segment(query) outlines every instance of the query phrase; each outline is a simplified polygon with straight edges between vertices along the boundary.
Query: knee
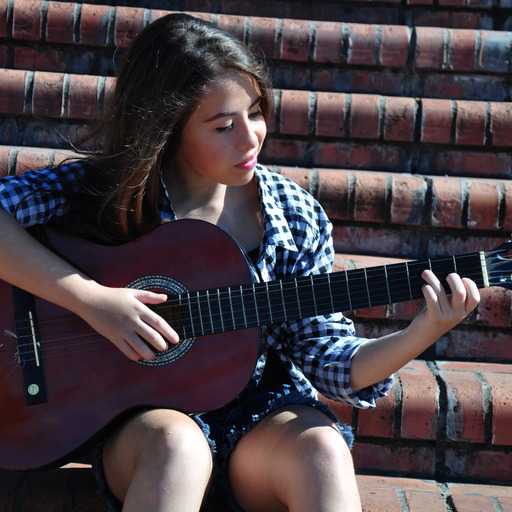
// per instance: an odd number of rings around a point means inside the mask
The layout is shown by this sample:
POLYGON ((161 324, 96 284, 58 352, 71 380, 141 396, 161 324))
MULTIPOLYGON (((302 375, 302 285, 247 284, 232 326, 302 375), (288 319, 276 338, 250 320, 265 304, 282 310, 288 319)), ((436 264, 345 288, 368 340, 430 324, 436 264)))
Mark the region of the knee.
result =
POLYGON ((171 465, 178 466, 184 469, 188 467, 195 468, 203 467, 211 470, 212 463, 209 445, 203 433, 194 421, 184 415, 181 417, 174 415, 165 415, 157 421, 151 422, 147 427, 147 431, 143 438, 143 446, 139 453, 146 463, 156 464, 162 467, 171 465))
POLYGON ((352 473, 354 469, 352 456, 349 448, 344 438, 335 427, 330 428, 316 428, 308 430, 304 435, 300 441, 303 460, 309 460, 319 468, 325 467, 329 472, 336 471, 342 474, 352 473))

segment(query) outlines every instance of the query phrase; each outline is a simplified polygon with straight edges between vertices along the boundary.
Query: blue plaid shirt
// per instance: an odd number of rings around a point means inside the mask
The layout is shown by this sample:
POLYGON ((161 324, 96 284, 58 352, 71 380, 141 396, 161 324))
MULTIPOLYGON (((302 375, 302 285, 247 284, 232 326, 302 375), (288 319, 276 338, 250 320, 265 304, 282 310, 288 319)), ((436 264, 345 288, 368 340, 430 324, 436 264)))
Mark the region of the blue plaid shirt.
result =
MULTIPOLYGON (((257 265, 261 277, 265 281, 329 272, 333 262, 332 226, 325 213, 314 198, 293 182, 258 164, 255 174, 259 190, 263 213, 264 233, 257 265)), ((389 392, 392 385, 392 377, 356 393, 349 387, 350 360, 366 339, 356 337, 353 322, 338 312, 332 315, 315 317, 268 326, 266 336, 268 345, 276 350, 291 376, 297 388, 307 395, 316 396, 317 390, 329 398, 363 408, 375 406, 375 400, 389 392)), ((57 169, 49 168, 0 179, 0 205, 24 227, 47 223, 51 218, 66 214, 66 203, 60 193, 64 183, 77 183, 85 171, 78 161, 57 169)), ((167 221, 176 219, 163 182, 158 204, 162 220, 167 221)))

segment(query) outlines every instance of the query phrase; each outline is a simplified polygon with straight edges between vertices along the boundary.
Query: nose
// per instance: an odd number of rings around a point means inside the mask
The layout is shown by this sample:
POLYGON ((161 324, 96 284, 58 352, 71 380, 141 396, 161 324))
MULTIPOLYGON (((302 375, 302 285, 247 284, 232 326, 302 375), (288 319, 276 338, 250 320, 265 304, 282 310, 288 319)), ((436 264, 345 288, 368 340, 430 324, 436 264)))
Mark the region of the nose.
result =
POLYGON ((238 149, 242 151, 247 151, 259 147, 261 134, 260 133, 261 130, 258 123, 254 123, 249 120, 247 120, 241 127, 237 142, 238 149))

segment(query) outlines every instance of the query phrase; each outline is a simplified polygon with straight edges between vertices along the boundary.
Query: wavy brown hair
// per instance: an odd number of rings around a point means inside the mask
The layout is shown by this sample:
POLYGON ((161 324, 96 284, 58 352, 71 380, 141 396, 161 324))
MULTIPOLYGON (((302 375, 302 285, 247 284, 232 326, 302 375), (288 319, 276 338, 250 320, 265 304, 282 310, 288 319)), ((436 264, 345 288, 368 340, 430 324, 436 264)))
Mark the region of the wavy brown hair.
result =
POLYGON ((262 97, 261 108, 267 121, 271 113, 272 88, 266 65, 238 39, 215 25, 185 14, 170 14, 156 20, 139 33, 130 46, 118 74, 115 89, 105 115, 93 133, 100 149, 88 153, 87 159, 91 162, 79 196, 70 201, 70 214, 65 221, 76 227, 80 222, 87 234, 109 242, 133 239, 159 223, 157 198, 161 184, 160 173, 179 145, 182 128, 189 114, 194 110, 211 83, 230 70, 246 73, 253 77, 261 92, 262 97))

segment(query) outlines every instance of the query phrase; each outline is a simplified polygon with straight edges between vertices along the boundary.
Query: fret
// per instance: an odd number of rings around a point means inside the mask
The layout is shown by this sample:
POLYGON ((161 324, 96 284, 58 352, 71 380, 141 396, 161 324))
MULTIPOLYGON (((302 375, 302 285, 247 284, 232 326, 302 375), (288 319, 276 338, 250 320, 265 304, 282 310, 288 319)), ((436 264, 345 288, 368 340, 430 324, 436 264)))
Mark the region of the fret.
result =
POLYGON ((333 310, 335 311, 342 312, 351 311, 351 306, 348 288, 348 279, 344 271, 330 275, 330 285, 331 300, 333 304, 333 310))
POLYGON ((288 319, 287 314, 287 310, 284 298, 283 287, 283 283, 281 280, 279 283, 280 287, 280 291, 282 304, 284 316, 284 321, 287 321, 288 319))
POLYGON ((365 278, 365 269, 355 269, 347 272, 349 287, 349 293, 352 310, 362 309, 363 308, 368 307, 368 290, 365 278))
POLYGON ((282 298, 284 309, 285 320, 297 319, 302 318, 301 304, 300 299, 298 293, 297 282, 297 279, 283 281, 281 288, 282 298))
POLYGON ((218 290, 208 290, 201 302, 207 307, 208 311, 209 323, 209 327, 205 326, 205 330, 208 334, 219 332, 223 332, 222 318, 220 308, 218 301, 218 290))
POLYGON ((364 269, 364 273, 365 283, 367 294, 368 302, 368 306, 371 307, 372 305, 368 283, 368 280, 367 269, 364 269))
POLYGON ((348 272, 345 272, 344 275, 345 275, 346 285, 347 294, 349 303, 349 307, 350 311, 353 311, 353 307, 351 297, 349 281, 348 276, 348 272))
POLYGON ((272 322, 271 320, 272 318, 270 308, 270 304, 268 299, 268 295, 266 291, 267 283, 259 283, 254 285, 255 289, 254 295, 255 299, 256 309, 258 312, 258 323, 261 325, 267 325, 272 322))
POLYGON ((256 305, 255 292, 255 288, 253 283, 249 285, 242 285, 240 289, 243 306, 245 310, 244 320, 247 327, 253 327, 259 325, 259 319, 258 310, 256 305))
POLYGON ((335 306, 334 308, 331 285, 331 274, 318 274, 313 277, 313 280, 316 298, 316 315, 324 315, 336 312, 335 306))
MULTIPOLYGON (((191 336, 188 333, 187 328, 185 322, 183 322, 182 330, 183 336, 185 339, 189 337, 191 336)), ((179 294, 178 297, 178 301, 181 309, 183 312, 183 303, 182 298, 183 300, 183 294, 179 294)))
POLYGON ((315 292, 314 290, 314 286, 313 275, 310 275, 310 279, 312 292, 313 302, 315 312, 315 316, 319 315, 318 314, 318 310, 315 292))
POLYGON ((196 293, 196 299, 198 308, 198 314, 200 322, 201 329, 201 333, 203 336, 205 332, 204 329, 203 319, 202 312, 202 307, 200 299, 200 295, 199 291, 197 292, 196 293))
POLYGON ((402 302, 409 299, 410 296, 409 279, 408 269, 406 265, 402 263, 397 263, 393 264, 386 265, 386 270, 389 286, 388 288, 389 292, 390 299, 389 303, 393 303, 402 302))
POLYGON ((269 311, 270 319, 270 323, 272 323, 274 322, 273 317, 273 313, 271 305, 269 290, 269 286, 268 282, 265 282, 265 288, 267 300, 267 302, 269 305, 269 311))
POLYGON ((373 306, 389 304, 391 301, 391 297, 386 265, 381 267, 371 267, 367 269, 365 275, 368 293, 368 305, 373 306))
POLYGON ((221 289, 217 288, 217 301, 219 313, 220 318, 221 322, 222 331, 220 332, 225 332, 225 328, 224 323, 222 311, 222 306, 220 294, 220 290, 221 289))
POLYGON ((215 331, 213 320, 212 307, 210 299, 210 294, 208 289, 206 292, 206 302, 208 305, 209 314, 210 324, 210 332, 212 333, 216 332, 215 331))
POLYGON ((410 276, 410 271, 408 262, 405 263, 405 264, 407 276, 407 280, 409 291, 409 298, 411 299, 413 298, 411 285, 410 276))
POLYGON ((200 311, 198 299, 198 293, 193 294, 189 293, 188 296, 188 301, 190 317, 190 321, 192 329, 192 336, 198 336, 203 334, 200 324, 200 311))
POLYGON ((244 298, 243 289, 241 285, 240 285, 239 289, 241 301, 241 306, 243 314, 244 323, 244 327, 247 328, 248 324, 247 323, 246 310, 244 298))
POLYGON ((235 324, 234 317, 232 309, 232 303, 230 293, 230 289, 227 287, 219 289, 219 301, 220 309, 222 320, 223 331, 226 332, 231 331, 235 329, 235 324))
POLYGON ((331 274, 329 273, 325 275, 327 275, 327 279, 328 293, 330 299, 331 311, 333 312, 337 311, 336 310, 334 306, 334 303, 332 291, 331 278, 331 274))
POLYGON ((311 277, 301 277, 297 279, 297 286, 298 298, 301 307, 302 317, 307 317, 316 316, 316 309, 314 295, 314 290, 312 284, 311 277))
POLYGON ((295 289, 295 293, 298 307, 299 313, 299 318, 303 318, 300 299, 299 295, 298 290, 297 278, 294 278, 295 289))
POLYGON ((256 317, 257 323, 257 325, 260 325, 259 309, 257 304, 256 295, 256 290, 254 282, 252 285, 252 290, 255 308, 256 317))
POLYGON ((234 313, 232 296, 231 292, 231 288, 228 288, 228 292, 229 308, 231 313, 231 317, 232 323, 234 330, 236 327, 236 322, 234 313))

